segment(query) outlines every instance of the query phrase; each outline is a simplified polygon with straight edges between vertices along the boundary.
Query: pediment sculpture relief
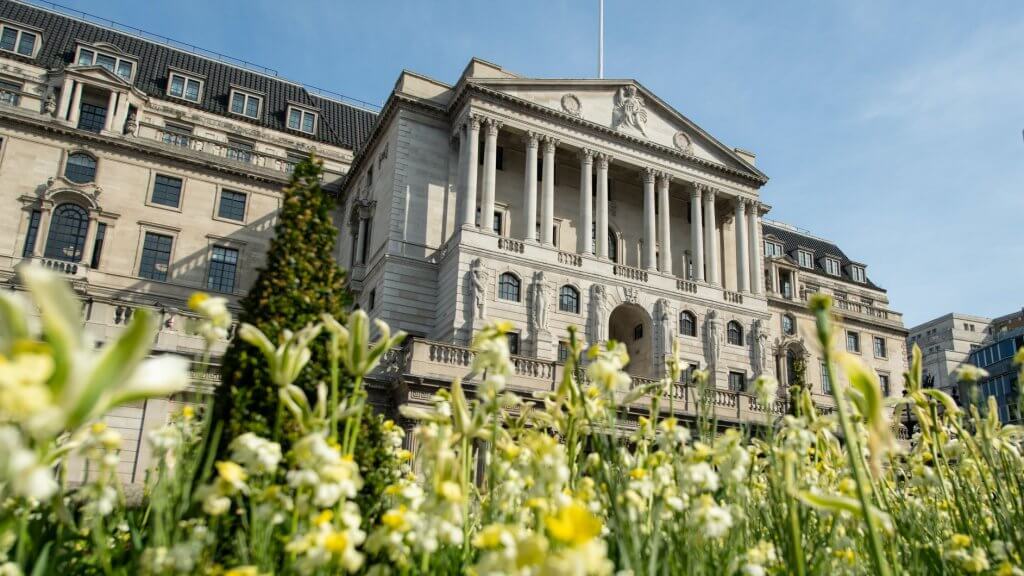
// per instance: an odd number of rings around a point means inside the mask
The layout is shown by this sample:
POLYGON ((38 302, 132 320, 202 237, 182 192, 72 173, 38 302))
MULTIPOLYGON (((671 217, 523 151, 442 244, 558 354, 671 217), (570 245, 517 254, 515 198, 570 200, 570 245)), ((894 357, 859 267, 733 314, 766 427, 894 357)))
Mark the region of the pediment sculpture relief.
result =
POLYGON ((613 128, 620 130, 629 129, 635 130, 646 137, 645 127, 648 117, 645 101, 632 84, 620 88, 615 95, 615 106, 613 114, 613 128))

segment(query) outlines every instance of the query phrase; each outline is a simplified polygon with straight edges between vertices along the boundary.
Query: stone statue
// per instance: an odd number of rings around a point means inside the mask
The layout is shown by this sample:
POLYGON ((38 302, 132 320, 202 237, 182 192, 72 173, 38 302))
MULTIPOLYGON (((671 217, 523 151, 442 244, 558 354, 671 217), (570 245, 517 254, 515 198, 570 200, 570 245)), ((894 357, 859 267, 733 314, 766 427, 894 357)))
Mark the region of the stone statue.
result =
POLYGON ((534 282, 533 301, 533 315, 535 331, 547 330, 547 323, 548 295, 544 281, 544 273, 538 270, 533 277, 534 282))
POLYGON ((706 324, 708 351, 708 364, 712 367, 717 366, 717 362, 720 355, 722 339, 722 326, 715 310, 711 310, 708 314, 706 324))
POLYGON ((52 91, 47 95, 44 105, 44 112, 51 115, 55 114, 57 107, 57 101, 52 91))
POLYGON ((615 128, 620 129, 624 127, 632 128, 647 136, 644 127, 648 118, 644 100, 637 92, 636 86, 628 85, 620 88, 616 94, 613 120, 615 128))
POLYGON ((487 274, 481 259, 477 258, 472 262, 470 270, 470 279, 471 297, 473 318, 483 320, 486 316, 486 290, 487 274))
POLYGON ((127 134, 134 136, 136 135, 136 131, 138 127, 138 121, 137 114, 134 110, 128 117, 126 127, 127 134))
POLYGON ((752 329, 754 358, 755 367, 757 375, 768 375, 769 357, 768 347, 769 337, 764 327, 762 320, 758 319, 754 321, 752 329))
POLYGON ((591 314, 589 332, 588 336, 591 344, 601 342, 607 341, 607 298, 605 285, 599 284, 593 284, 591 288, 590 309, 591 314))

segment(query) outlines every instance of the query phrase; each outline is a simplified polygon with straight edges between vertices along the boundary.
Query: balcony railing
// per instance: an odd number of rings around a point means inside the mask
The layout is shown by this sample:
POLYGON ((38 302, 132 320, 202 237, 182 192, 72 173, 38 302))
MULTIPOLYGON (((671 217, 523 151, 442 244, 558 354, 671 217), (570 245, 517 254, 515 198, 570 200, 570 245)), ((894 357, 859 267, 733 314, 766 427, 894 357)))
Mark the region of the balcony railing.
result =
POLYGON ((143 123, 140 127, 139 133, 141 137, 151 139, 172 147, 184 149, 200 153, 232 162, 264 168, 270 170, 287 174, 293 169, 295 162, 287 157, 280 157, 255 151, 250 147, 184 133, 153 124, 143 123))
POLYGON ((577 267, 582 266, 582 257, 577 254, 560 251, 558 253, 558 260, 559 264, 577 267))
POLYGON ((649 278, 648 272, 645 270, 624 265, 618 264, 614 264, 613 273, 617 276, 633 281, 638 282, 647 283, 649 278))
POLYGON ((75 277, 83 277, 87 271, 88 267, 80 263, 67 261, 51 258, 40 257, 31 259, 46 268, 65 275, 75 277))
POLYGON ((525 251, 525 246, 523 242, 514 239, 503 237, 498 237, 498 249, 521 254, 525 251))

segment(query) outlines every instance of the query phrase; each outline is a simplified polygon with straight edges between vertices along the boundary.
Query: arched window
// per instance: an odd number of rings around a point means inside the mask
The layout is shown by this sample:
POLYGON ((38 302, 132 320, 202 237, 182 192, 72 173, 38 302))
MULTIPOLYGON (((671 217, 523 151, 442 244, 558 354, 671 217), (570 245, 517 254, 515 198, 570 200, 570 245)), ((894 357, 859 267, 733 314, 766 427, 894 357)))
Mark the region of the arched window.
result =
POLYGON ((608 256, 611 261, 615 263, 619 262, 618 261, 618 244, 616 235, 612 230, 608 230, 608 256))
POLYGON ((681 335, 685 336, 696 337, 696 317, 692 312, 685 310, 680 313, 679 320, 679 331, 681 335))
POLYGON ((68 156, 65 168, 65 178, 70 181, 77 183, 86 183, 93 182, 95 178, 97 163, 96 159, 88 154, 82 153, 73 153, 68 156))
POLYGON ((45 252, 45 257, 72 262, 81 262, 84 247, 89 224, 89 213, 83 208, 74 204, 61 204, 54 209, 50 225, 45 252))
POLYGON ((743 346, 743 328, 737 321, 730 321, 727 326, 727 340, 729 344, 743 346))
POLYGON ((784 314, 781 319, 783 333, 786 335, 794 335, 796 332, 795 320, 794 317, 788 314, 784 314))
POLYGON ((506 272, 501 275, 499 279, 499 298, 516 302, 520 302, 521 284, 521 280, 512 273, 506 272))
POLYGON ((561 287, 559 295, 559 310, 563 312, 568 312, 578 314, 580 309, 579 297, 579 293, 577 289, 569 284, 561 287))

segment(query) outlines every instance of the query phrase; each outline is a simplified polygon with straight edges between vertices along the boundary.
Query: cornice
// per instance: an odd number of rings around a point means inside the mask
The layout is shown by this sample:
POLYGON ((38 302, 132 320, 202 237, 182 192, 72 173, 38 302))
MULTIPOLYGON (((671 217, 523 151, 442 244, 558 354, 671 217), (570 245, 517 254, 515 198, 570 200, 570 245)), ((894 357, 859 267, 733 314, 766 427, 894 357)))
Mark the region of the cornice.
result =
POLYGON ((604 136, 624 141, 633 146, 638 146, 657 153, 686 161, 711 170, 761 186, 767 183, 767 179, 694 156, 678 150, 618 131, 606 126, 560 111, 472 82, 465 82, 456 87, 459 91, 448 106, 449 116, 454 111, 459 109, 470 96, 474 92, 497 100, 515 104, 546 116, 596 132, 604 136))

